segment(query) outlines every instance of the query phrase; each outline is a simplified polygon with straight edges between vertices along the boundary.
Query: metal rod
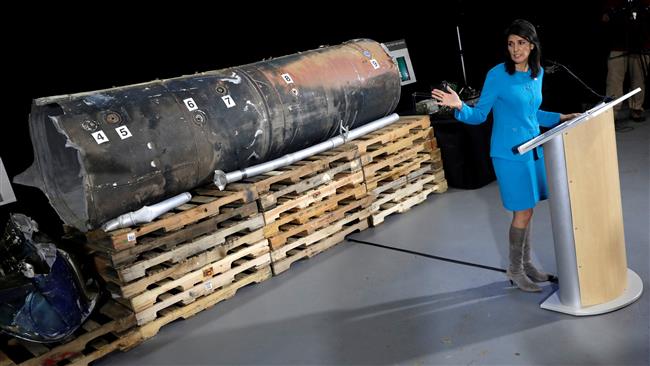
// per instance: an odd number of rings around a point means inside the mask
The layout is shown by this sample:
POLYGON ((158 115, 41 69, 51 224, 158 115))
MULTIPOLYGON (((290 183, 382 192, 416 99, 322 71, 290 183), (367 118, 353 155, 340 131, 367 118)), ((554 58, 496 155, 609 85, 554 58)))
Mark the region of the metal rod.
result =
POLYGON ((120 216, 105 223, 101 228, 106 232, 120 228, 129 227, 141 223, 146 223, 151 221, 164 213, 189 201, 192 197, 190 193, 185 192, 151 206, 144 206, 140 209, 136 211, 127 213, 120 216))
POLYGON ((464 81, 465 85, 467 85, 467 81, 465 68, 463 52, 460 34, 459 28, 458 24, 456 27, 460 54, 461 64, 464 81))
POLYGON ((283 157, 244 169, 226 173, 220 170, 215 170, 214 177, 214 184, 221 190, 225 189, 226 185, 243 179, 265 173, 301 160, 324 151, 330 150, 343 144, 349 141, 379 129, 393 123, 399 119, 399 115, 394 113, 392 114, 352 130, 342 135, 337 136, 318 144, 291 154, 284 155, 283 157))

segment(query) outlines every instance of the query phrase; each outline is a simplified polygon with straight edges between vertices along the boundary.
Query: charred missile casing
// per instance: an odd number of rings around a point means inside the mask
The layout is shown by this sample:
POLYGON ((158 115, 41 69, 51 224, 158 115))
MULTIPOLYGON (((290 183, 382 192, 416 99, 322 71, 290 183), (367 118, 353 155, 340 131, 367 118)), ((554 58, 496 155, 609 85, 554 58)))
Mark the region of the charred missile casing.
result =
POLYGON ((212 181, 214 170, 230 171, 251 166, 305 148, 339 134, 341 126, 350 129, 390 114, 396 107, 400 96, 400 73, 382 44, 362 39, 237 67, 97 91, 36 99, 32 106, 29 123, 35 158, 32 166, 16 178, 14 182, 38 187, 44 192, 64 223, 83 231, 99 227, 105 221, 212 181))

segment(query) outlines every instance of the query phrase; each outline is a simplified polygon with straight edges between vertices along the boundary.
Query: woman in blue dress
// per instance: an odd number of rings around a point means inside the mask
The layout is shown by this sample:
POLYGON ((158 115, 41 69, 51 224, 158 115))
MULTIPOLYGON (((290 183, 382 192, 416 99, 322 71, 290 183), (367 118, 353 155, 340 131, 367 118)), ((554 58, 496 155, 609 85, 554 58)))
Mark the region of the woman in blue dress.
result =
POLYGON ((513 22, 506 31, 507 43, 507 56, 505 62, 497 65, 488 72, 478 103, 473 107, 466 105, 452 89, 445 91, 436 89, 432 90, 432 96, 438 103, 455 109, 454 115, 457 120, 470 124, 479 124, 485 121, 489 112, 493 111, 493 125, 490 154, 493 163, 504 208, 514 212, 509 232, 509 265, 506 276, 522 291, 537 292, 542 290, 535 282, 550 281, 554 276, 538 270, 534 267, 531 260, 530 233, 530 223, 533 213, 533 209, 538 202, 547 198, 546 177, 542 150, 539 148, 522 155, 513 152, 513 148, 541 134, 539 126, 551 127, 559 123, 573 118, 579 114, 562 114, 539 110, 542 100, 542 87, 543 69, 540 63, 540 45, 535 28, 530 22, 519 19, 513 22))

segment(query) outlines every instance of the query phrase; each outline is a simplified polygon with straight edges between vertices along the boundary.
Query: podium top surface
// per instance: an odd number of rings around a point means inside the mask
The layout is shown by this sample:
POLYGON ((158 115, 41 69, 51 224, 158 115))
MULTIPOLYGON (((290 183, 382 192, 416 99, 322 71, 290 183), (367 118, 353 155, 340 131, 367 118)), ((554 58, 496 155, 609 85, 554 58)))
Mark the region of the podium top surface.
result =
POLYGON ((591 109, 572 119, 558 125, 542 134, 520 145, 514 149, 516 153, 523 154, 545 143, 561 133, 573 128, 580 124, 589 120, 604 112, 632 96, 633 95, 641 91, 641 87, 636 89, 622 96, 607 103, 600 103, 591 109))

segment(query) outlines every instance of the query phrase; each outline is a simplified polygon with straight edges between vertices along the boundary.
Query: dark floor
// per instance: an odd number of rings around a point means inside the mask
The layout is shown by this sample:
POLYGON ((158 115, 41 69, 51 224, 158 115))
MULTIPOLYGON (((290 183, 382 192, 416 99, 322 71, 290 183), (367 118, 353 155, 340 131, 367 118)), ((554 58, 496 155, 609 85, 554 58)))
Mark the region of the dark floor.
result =
MULTIPOLYGON (((236 296, 187 320, 175 322, 163 328, 157 336, 128 352, 110 355, 96 364, 155 364, 159 365, 202 364, 302 365, 307 364, 397 364, 412 365, 435 364, 533 364, 646 365, 650 363, 649 269, 650 225, 650 118, 645 123, 623 122, 634 129, 617 133, 617 137, 628 266, 642 278, 645 292, 637 302, 615 312, 591 317, 575 317, 542 309, 538 306, 554 290, 553 285, 547 285, 542 293, 530 294, 511 288, 502 272, 349 241, 311 259, 294 264, 290 270, 261 284, 241 289, 236 296)), ((402 215, 391 216, 381 226, 350 236, 355 239, 491 267, 505 268, 507 261, 506 233, 511 215, 501 207, 495 182, 477 190, 452 189, 441 195, 431 195, 427 201, 402 215)), ((548 203, 542 202, 535 211, 533 238, 536 261, 549 271, 556 271, 548 203)))

